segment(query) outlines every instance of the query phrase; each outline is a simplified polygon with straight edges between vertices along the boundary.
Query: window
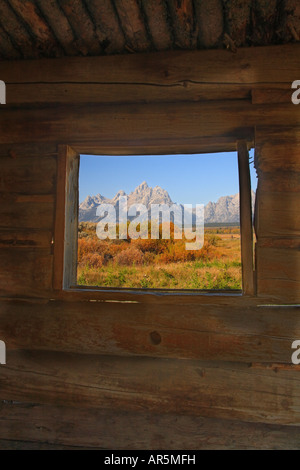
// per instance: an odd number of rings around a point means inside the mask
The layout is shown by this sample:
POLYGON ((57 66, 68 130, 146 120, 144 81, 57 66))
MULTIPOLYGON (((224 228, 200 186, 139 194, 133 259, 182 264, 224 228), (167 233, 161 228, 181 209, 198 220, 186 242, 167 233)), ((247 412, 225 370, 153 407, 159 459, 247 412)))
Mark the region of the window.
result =
POLYGON ((131 289, 135 290, 152 289, 222 291, 253 293, 253 251, 249 157, 247 147, 243 141, 238 148, 238 159, 236 152, 210 155, 126 156, 103 156, 79 155, 70 148, 62 149, 60 156, 61 161, 59 179, 58 200, 63 202, 62 206, 58 205, 55 238, 55 286, 64 288, 131 289), (202 215, 205 219, 203 243, 195 249, 189 249, 189 244, 197 239, 197 231, 196 204, 205 206, 202 215), (167 204, 172 210, 167 213, 168 219, 160 212, 156 220, 149 206, 167 204), (121 216, 120 200, 129 203, 126 221, 121 216), (241 203, 240 226, 238 221, 239 199, 241 203), (137 206, 130 208, 134 204, 144 205, 144 212, 137 206), (102 238, 97 231, 101 224, 102 238), (102 212, 98 210, 105 205, 106 210, 102 212))

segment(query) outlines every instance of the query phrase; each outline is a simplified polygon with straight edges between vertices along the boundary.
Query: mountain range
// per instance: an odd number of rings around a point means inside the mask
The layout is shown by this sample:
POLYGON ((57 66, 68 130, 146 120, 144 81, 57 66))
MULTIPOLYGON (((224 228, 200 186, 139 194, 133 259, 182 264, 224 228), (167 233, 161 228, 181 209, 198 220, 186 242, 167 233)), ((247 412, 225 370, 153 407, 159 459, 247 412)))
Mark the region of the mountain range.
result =
MULTIPOLYGON (((122 190, 118 191, 116 195, 111 199, 106 198, 100 194, 93 196, 87 196, 83 202, 79 206, 79 222, 98 222, 101 218, 95 214, 98 206, 105 203, 113 205, 118 212, 118 202, 120 196, 127 196, 127 202, 128 208, 134 204, 144 204, 149 211, 151 204, 167 204, 168 206, 175 204, 179 211, 183 210, 181 204, 173 203, 167 191, 158 186, 150 187, 145 181, 138 186, 128 195, 122 190)), ((239 193, 234 195, 222 196, 215 202, 210 202, 204 206, 204 217, 205 223, 239 223, 239 193)), ((254 209, 255 193, 256 192, 252 191, 252 209, 254 209)))

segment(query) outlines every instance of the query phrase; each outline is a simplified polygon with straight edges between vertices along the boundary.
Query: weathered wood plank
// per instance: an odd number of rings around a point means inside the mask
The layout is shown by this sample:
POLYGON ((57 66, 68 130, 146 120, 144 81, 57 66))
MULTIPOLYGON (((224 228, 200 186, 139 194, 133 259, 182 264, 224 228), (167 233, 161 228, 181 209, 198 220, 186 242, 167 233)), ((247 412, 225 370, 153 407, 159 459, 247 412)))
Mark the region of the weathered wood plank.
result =
POLYGON ((263 370, 252 368, 245 364, 204 362, 198 361, 144 358, 99 357, 95 355, 86 355, 64 354, 50 352, 8 351, 6 366, 1 369, 0 384, 0 399, 32 402, 35 403, 74 406, 80 408, 103 408, 117 410, 122 409, 160 413, 171 413, 273 424, 300 425, 300 376, 298 371, 290 370, 281 370, 276 373, 272 370, 263 370))
POLYGON ((0 408, 0 449, 47 448, 59 449, 71 446, 99 448, 116 450, 121 449, 125 450, 140 449, 149 450, 168 449, 172 450, 185 449, 206 450, 227 449, 296 449, 300 448, 299 428, 294 426, 283 426, 241 422, 221 419, 197 417, 186 415, 123 411, 86 409, 77 409, 69 407, 16 403, 1 403, 0 408), (8 436, 16 441, 7 441, 8 436))
POLYGON ((258 277, 264 279, 262 278, 289 280, 300 282, 300 251, 296 249, 281 248, 273 248, 261 247, 258 245, 259 254, 258 277))
POLYGON ((10 157, 0 157, 0 192, 5 193, 9 192, 36 195, 54 194, 55 190, 56 166, 56 159, 53 157, 46 157, 42 156, 26 157, 18 157, 14 158, 10 157))
MULTIPOLYGON (((242 139, 241 132, 256 125, 266 123, 278 126, 285 124, 293 125, 298 120, 298 111, 296 106, 283 105, 273 106, 260 105, 256 106, 238 100, 217 102, 162 104, 158 103, 145 105, 103 105, 45 108, 41 108, 25 110, 5 108, 1 113, 0 126, 0 143, 17 143, 33 141, 35 138, 38 143, 52 141, 68 143, 76 148, 75 143, 88 143, 92 140, 99 142, 99 147, 110 144, 113 150, 115 141, 122 142, 129 147, 129 151, 137 145, 144 145, 151 140, 159 140, 173 146, 198 139, 200 148, 200 137, 215 137, 217 142, 219 138, 231 136, 234 141, 242 139)), ((300 163, 294 156, 293 164, 299 167, 300 163)))
POLYGON ((236 47, 244 46, 248 44, 248 40, 247 33, 251 23, 251 12, 252 0, 244 0, 243 2, 237 1, 231 1, 225 0, 224 5, 225 22, 229 34, 236 47))
POLYGON ((54 201, 50 202, 41 202, 37 201, 27 202, 19 202, 13 201, 10 197, 10 200, 0 205, 0 227, 7 228, 13 228, 17 229, 18 227, 46 230, 53 230, 54 216, 54 201))
POLYGON ((42 0, 35 0, 40 10, 43 14, 55 35, 65 53, 68 55, 73 56, 77 54, 76 48, 74 44, 75 40, 75 37, 71 27, 66 17, 56 1, 57 0, 51 0, 46 2, 42 0))
MULTIPOLYGON (((258 236, 267 237, 300 237, 300 186, 297 192, 277 192, 259 191, 258 199, 259 223, 258 236)), ((263 185, 262 183, 259 189, 262 189, 263 185)))
POLYGON ((33 159, 31 163, 39 163, 39 165, 42 165, 41 159, 44 158, 52 157, 56 158, 57 152, 57 144, 52 142, 43 143, 41 144, 34 142, 29 143, 15 144, 0 144, 0 163, 2 167, 1 162, 2 158, 18 159, 18 165, 23 165, 19 159, 26 158, 24 159, 29 159, 28 163, 30 166, 30 160, 33 159))
POLYGON ((232 100, 241 99, 250 100, 251 93, 251 89, 250 85, 213 84, 209 85, 201 84, 188 81, 169 86, 165 86, 146 84, 109 84, 103 83, 93 84, 59 83, 55 84, 51 83, 25 84, 7 84, 7 106, 21 104, 28 104, 32 105, 50 103, 64 103, 68 104, 87 103, 145 103, 185 101, 232 100))
POLYGON ((277 248, 261 246, 257 245, 257 276, 258 294, 263 295, 272 295, 272 296, 288 303, 300 303, 300 253, 299 248, 294 249, 284 248, 277 248))
POLYGON ((170 26, 168 20, 168 14, 166 4, 163 0, 142 0, 141 4, 142 4, 143 11, 147 19, 147 23, 151 37, 151 40, 157 50, 168 50, 172 49, 172 35, 170 26))
POLYGON ((52 245, 52 238, 53 236, 51 231, 45 231, 28 229, 20 228, 16 230, 6 229, 1 228, 0 235, 0 247, 5 248, 13 247, 14 248, 22 248, 26 247, 31 248, 48 248, 49 254, 51 253, 52 245))
POLYGON ((197 34, 198 32, 197 25, 194 13, 194 9, 192 0, 182 0, 178 2, 167 0, 169 10, 171 18, 173 25, 173 30, 175 38, 175 46, 184 49, 196 49, 197 45, 197 34))
MULTIPOLYGON (((256 136, 255 157, 256 168, 264 172, 268 172, 281 171, 284 165, 284 171, 299 172, 300 170, 299 148, 300 140, 300 134, 299 119, 296 115, 294 121, 294 126, 286 127, 289 124, 287 123, 281 127, 277 126, 273 127, 257 126, 255 132, 256 136)), ((296 105, 291 105, 289 109, 293 112, 293 109, 298 109, 296 105)))
POLYGON ((113 53, 123 52, 125 45, 125 38, 117 15, 114 6, 110 0, 101 0, 100 4, 98 0, 89 0, 86 4, 92 16, 93 20, 97 27, 97 31, 103 51, 110 54, 113 53))
POLYGON ((237 145, 238 157, 239 183, 240 193, 240 222, 241 244, 242 276, 242 284, 243 292, 247 295, 253 295, 255 290, 253 272, 253 230, 252 219, 251 196, 251 187, 249 163, 249 154, 246 141, 238 141, 237 145))
POLYGON ((62 50, 56 40, 55 36, 47 23, 40 14, 35 1, 31 0, 10 0, 10 5, 26 25, 34 39, 35 48, 41 53, 46 53, 48 57, 57 57, 62 55, 62 50))
POLYGON ((0 25, 0 54, 2 59, 20 59, 21 55, 19 51, 14 47, 9 36, 4 29, 0 25))
POLYGON ((59 83, 63 82, 76 83, 120 83, 153 84, 169 85, 187 81, 198 83, 233 84, 266 84, 266 79, 269 84, 286 83, 290 85, 298 77, 300 44, 290 44, 290 45, 253 48, 239 48, 235 54, 222 50, 184 51, 177 51, 159 52, 135 55, 123 55, 100 57, 87 57, 55 59, 40 59, 38 63, 34 61, 6 61, 1 63, 1 79, 8 83, 59 83))
POLYGON ((52 257, 47 250, 43 251, 31 250, 27 248, 0 248, 0 263, 1 267, 0 276, 0 296, 16 296, 20 295, 35 296, 49 295, 50 290, 52 286, 52 257))
POLYGON ((298 326, 298 319, 300 308, 294 307, 285 308, 273 307, 243 307, 218 305, 215 299, 216 305, 161 305, 143 305, 135 303, 77 302, 66 302, 52 301, 41 304, 18 301, 0 303, 0 336, 6 343, 8 349, 49 350, 91 354, 135 355, 243 362, 272 362, 291 363, 291 345, 294 339, 300 337, 300 330, 298 326), (160 340, 157 345, 152 342, 153 331, 160 340))

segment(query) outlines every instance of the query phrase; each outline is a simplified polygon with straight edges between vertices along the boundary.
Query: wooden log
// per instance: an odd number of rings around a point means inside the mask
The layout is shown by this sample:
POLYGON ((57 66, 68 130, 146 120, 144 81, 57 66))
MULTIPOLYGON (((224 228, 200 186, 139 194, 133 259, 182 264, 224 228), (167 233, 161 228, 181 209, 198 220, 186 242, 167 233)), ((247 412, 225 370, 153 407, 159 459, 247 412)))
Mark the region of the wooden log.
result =
POLYGON ((54 216, 54 203, 53 198, 51 195, 52 202, 47 201, 45 202, 36 201, 28 202, 18 202, 12 199, 11 195, 9 195, 9 200, 0 206, 0 227, 15 229, 20 228, 48 230, 53 230, 54 216))
MULTIPOLYGON (((261 171, 270 173, 271 172, 284 170, 286 172, 300 172, 300 163, 298 146, 300 142, 300 130, 298 126, 298 120, 295 116, 294 126, 287 127, 285 126, 279 127, 257 126, 255 131, 256 137, 255 156, 256 168, 261 171)), ((297 108, 294 104, 292 109, 297 108)))
POLYGON ((253 233, 252 214, 251 191, 251 187, 249 163, 249 155, 246 141, 238 141, 237 145, 238 155, 239 180, 240 196, 240 222, 241 244, 242 277, 242 285, 243 293, 247 295, 253 295, 255 289, 254 285, 253 264, 253 233))
POLYGON ((139 6, 138 2, 135 0, 115 0, 114 4, 117 11, 120 23, 126 39, 126 43, 125 48, 130 52, 140 52, 147 51, 151 50, 151 43, 147 33, 145 25, 139 6))
MULTIPOLYGON (((152 140, 163 142, 171 146, 180 145, 198 140, 201 152, 201 137, 216 137, 216 146, 219 138, 231 136, 233 141, 241 140, 241 134, 245 134, 245 130, 265 122, 276 126, 295 123, 298 115, 297 107, 288 105, 268 106, 264 105, 256 106, 236 100, 231 101, 192 103, 133 105, 112 105, 78 106, 70 107, 58 106, 54 108, 41 108, 25 110, 5 108, 1 113, 0 126, 0 143, 11 143, 32 142, 35 138, 38 143, 51 141, 61 142, 65 141, 77 150, 76 143, 81 144, 99 141, 99 150, 102 145, 111 145, 112 152, 117 142, 128 146, 127 152, 138 145, 143 146, 152 140)), ((293 162, 295 170, 300 164, 295 155, 293 162)))
POLYGON ((265 247, 257 245, 257 291, 259 295, 271 295, 282 302, 291 303, 300 303, 300 254, 299 249, 277 248, 265 247))
POLYGON ((266 88, 254 87, 252 90, 252 104, 258 104, 283 103, 290 104, 292 95, 291 84, 286 84, 285 86, 283 85, 279 88, 266 88))
MULTIPOLYGON (((299 193, 300 189, 300 172, 286 171, 283 169, 279 169, 281 170, 270 172, 260 172, 259 178, 262 189, 265 192, 279 192, 288 193, 292 192, 295 193, 299 193)), ((274 147, 274 151, 276 151, 275 146, 274 147)))
POLYGON ((79 0, 60 0, 59 4, 66 16, 76 36, 76 40, 74 44, 77 50, 83 55, 99 55, 102 51, 99 39, 97 35, 97 30, 83 2, 79 0))
POLYGON ((2 228, 0 232, 0 247, 5 248, 13 247, 14 249, 27 247, 30 248, 48 248, 49 255, 52 250, 52 240, 53 236, 51 231, 46 231, 27 229, 17 229, 19 230, 4 229, 2 228))
POLYGON ((157 50, 168 50, 172 49, 172 37, 171 28, 168 21, 168 14, 166 4, 163 0, 142 0, 141 4, 142 4, 143 11, 147 19, 147 23, 151 37, 151 40, 157 50))
POLYGON ((252 0, 244 0, 243 2, 235 1, 228 1, 224 2, 224 13, 225 17, 224 21, 227 27, 228 33, 237 48, 238 47, 248 45, 248 38, 247 36, 249 27, 251 23, 251 8, 252 0))
POLYGON ((162 304, 142 305, 135 303, 74 302, 46 301, 42 304, 22 301, 0 302, 0 336, 6 343, 8 350, 21 349, 41 351, 46 350, 90 354, 106 354, 120 356, 144 356, 244 362, 272 362, 291 363, 291 343, 300 336, 297 320, 299 313, 299 308, 224 306, 217 305, 217 300, 215 305, 188 304, 176 305, 162 304), (159 341, 153 342, 154 331, 159 341))
POLYGON ((0 166, 1 170, 0 177, 0 193, 18 193, 32 195, 41 195, 54 194, 55 190, 56 166, 56 159, 52 157, 33 156, 35 157, 24 157, 20 158, 4 157, 0 157, 0 166))
POLYGON ((211 48, 218 45, 223 34, 224 23, 223 16, 223 6, 221 0, 213 0, 209 2, 204 2, 201 0, 196 0, 195 5, 196 16, 199 29, 198 36, 199 42, 201 47, 206 48, 211 48))
POLYGON ((54 269, 53 288, 61 290, 77 283, 77 256, 78 234, 78 189, 79 167, 79 155, 70 147, 60 145, 58 155, 57 184, 54 244, 54 269))
POLYGON ((0 382, 0 399, 22 401, 45 404, 73 406, 80 408, 104 408, 112 410, 132 410, 159 413, 171 413, 273 424, 282 424, 299 426, 300 417, 299 372, 292 370, 279 371, 254 369, 242 364, 193 361, 168 360, 152 358, 116 358, 46 352, 8 351, 6 364, 1 371, 0 382))
POLYGON ((19 51, 14 47, 9 36, 4 29, 0 26, 0 54, 2 59, 11 59, 9 60, 16 59, 20 59, 21 55, 19 51))
POLYGON ((299 447, 299 428, 294 426, 266 425, 268 424, 239 422, 233 420, 197 417, 186 415, 139 412, 135 412, 94 409, 78 409, 69 407, 18 403, 8 403, 0 404, 0 449, 19 449, 52 448, 56 449, 74 447, 96 448, 118 450, 154 450, 165 449, 176 450, 180 449, 195 450, 209 449, 213 450, 244 449, 289 449, 293 450, 299 447))
POLYGON ((132 54, 100 57, 85 57, 49 59, 42 59, 38 61, 6 61, 1 63, 1 79, 8 83, 88 83, 125 83, 167 85, 172 85, 187 81, 205 84, 247 84, 253 86, 258 83, 267 86, 285 83, 291 86, 292 82, 298 77, 299 69, 298 57, 299 57, 300 44, 290 44, 288 45, 238 49, 236 54, 222 50, 180 51, 159 52, 136 55, 132 54))
POLYGON ((73 56, 77 54, 76 48, 74 44, 75 40, 75 37, 71 27, 66 17, 56 1, 51 0, 46 2, 42 0, 36 0, 38 7, 42 13, 47 22, 51 28, 65 53, 69 56, 73 56))
POLYGON ((187 81, 170 87, 166 86, 159 86, 148 84, 114 84, 76 84, 72 83, 60 84, 45 83, 37 84, 8 84, 6 88, 7 92, 7 103, 9 106, 19 104, 28 104, 32 105, 50 103, 62 104, 115 103, 150 103, 182 101, 189 101, 230 100, 243 99, 250 100, 251 90, 249 85, 220 85, 216 84, 208 85, 194 83, 187 81))
POLYGON ((24 58, 35 58, 39 57, 39 50, 36 48, 30 35, 23 23, 19 19, 13 10, 7 2, 1 2, 0 7, 0 17, 5 19, 5 24, 2 25, 8 35, 13 38, 13 42, 19 51, 20 50, 24 58))
POLYGON ((23 248, 16 249, 12 248, 0 248, 0 263, 1 267, 0 278, 0 296, 16 296, 20 295, 35 296, 49 295, 52 287, 52 256, 47 252, 50 250, 40 251, 23 248))
POLYGON ((253 30, 252 31, 252 43, 259 46, 272 43, 274 39, 275 32, 278 27, 278 16, 277 4, 276 0, 271 0, 267 1, 263 0, 256 0, 254 4, 251 5, 251 17, 253 30), (263 23, 264 27, 260 27, 263 23))
POLYGON ((193 3, 191 0, 182 0, 178 2, 167 0, 168 7, 173 25, 173 29, 175 38, 175 45, 177 48, 188 49, 196 49, 197 45, 197 32, 198 34, 196 19, 195 19, 193 3))
POLYGON ((63 52, 47 23, 40 14, 35 1, 31 0, 11 0, 10 5, 23 21, 33 37, 35 42, 35 48, 43 54, 47 54, 47 57, 57 57, 63 55, 63 52))
MULTIPOLYGON (((286 237, 291 238, 300 236, 300 207, 299 203, 300 199, 300 191, 296 192, 270 192, 260 190, 258 197, 259 225, 259 229, 257 233, 258 237, 286 237)), ((261 190, 263 186, 263 182, 260 188, 261 190)))

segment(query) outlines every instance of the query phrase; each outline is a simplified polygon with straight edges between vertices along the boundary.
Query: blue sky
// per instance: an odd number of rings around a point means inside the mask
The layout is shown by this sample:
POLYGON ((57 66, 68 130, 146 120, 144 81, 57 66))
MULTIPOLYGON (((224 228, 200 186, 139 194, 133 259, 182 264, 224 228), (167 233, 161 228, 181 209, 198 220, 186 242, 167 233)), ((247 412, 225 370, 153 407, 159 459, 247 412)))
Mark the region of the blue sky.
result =
MULTIPOLYGON (((204 154, 196 155, 140 156, 96 156, 82 155, 80 159, 79 186, 79 201, 82 202, 88 194, 92 196, 99 193, 105 197, 112 198, 121 188, 128 194, 144 181, 153 187, 157 185, 168 191, 173 202, 185 204, 206 204, 210 201, 216 201, 219 197, 239 193, 238 176, 237 152, 225 153, 204 154)), ((251 179, 252 189, 256 190, 257 179, 253 164, 250 164, 251 179)), ((253 158, 253 150, 249 153, 253 158)))

